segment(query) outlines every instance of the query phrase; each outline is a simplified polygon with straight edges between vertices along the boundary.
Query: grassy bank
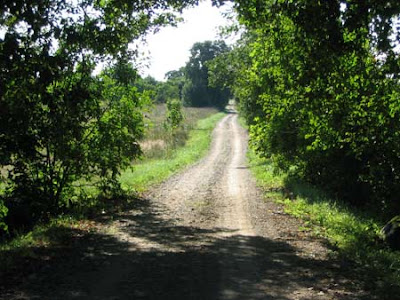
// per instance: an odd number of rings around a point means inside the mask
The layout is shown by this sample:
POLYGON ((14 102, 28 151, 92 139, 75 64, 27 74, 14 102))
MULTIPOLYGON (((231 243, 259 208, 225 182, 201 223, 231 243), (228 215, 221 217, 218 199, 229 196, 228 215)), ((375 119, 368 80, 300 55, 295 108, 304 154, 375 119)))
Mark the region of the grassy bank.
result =
POLYGON ((266 197, 284 205, 285 212, 302 220, 303 226, 299 229, 310 231, 317 236, 327 238, 333 250, 332 255, 352 261, 356 267, 354 271, 358 272, 366 284, 366 288, 373 290, 383 299, 397 299, 400 291, 400 252, 388 249, 381 239, 379 231, 383 224, 373 212, 363 211, 345 204, 338 200, 331 199, 322 191, 316 189, 286 174, 276 173, 270 160, 257 157, 254 153, 249 153, 249 160, 251 169, 257 180, 260 187, 265 191, 266 197))

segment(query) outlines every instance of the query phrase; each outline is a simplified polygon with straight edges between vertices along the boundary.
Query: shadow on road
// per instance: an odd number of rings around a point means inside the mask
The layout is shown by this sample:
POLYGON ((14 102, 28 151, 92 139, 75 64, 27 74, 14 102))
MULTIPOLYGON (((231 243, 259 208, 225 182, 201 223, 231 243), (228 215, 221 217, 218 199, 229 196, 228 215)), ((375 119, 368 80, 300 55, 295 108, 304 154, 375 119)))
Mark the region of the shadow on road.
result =
MULTIPOLYGON (((314 289, 323 294, 332 285, 338 285, 351 292, 352 284, 351 275, 338 270, 343 267, 332 261, 320 261, 310 257, 301 257, 287 242, 254 236, 243 236, 223 228, 209 229, 186 226, 178 226, 172 219, 166 219, 163 207, 151 205, 149 200, 139 200, 131 211, 120 215, 117 222, 121 234, 84 234, 78 230, 70 229, 71 240, 60 243, 57 249, 34 249, 38 261, 34 270, 27 271, 18 286, 7 280, 10 290, 1 292, 0 299, 243 299, 296 299, 296 291, 303 289, 314 289), (40 259, 47 255, 53 256, 50 260, 40 259), (246 269, 251 264, 257 268, 246 269)), ((350 296, 339 299, 354 299, 350 296)), ((4 252, 0 255, 10 255, 4 252)))

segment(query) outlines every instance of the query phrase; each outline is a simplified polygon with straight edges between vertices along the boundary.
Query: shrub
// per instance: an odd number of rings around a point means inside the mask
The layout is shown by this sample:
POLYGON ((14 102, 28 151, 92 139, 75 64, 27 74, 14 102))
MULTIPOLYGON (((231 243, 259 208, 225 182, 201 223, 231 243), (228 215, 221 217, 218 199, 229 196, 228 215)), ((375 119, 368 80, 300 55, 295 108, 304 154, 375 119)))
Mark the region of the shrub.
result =
POLYGON ((166 124, 167 128, 176 129, 181 125, 184 119, 183 113, 182 110, 182 104, 180 100, 175 99, 171 99, 167 101, 166 122, 166 124))

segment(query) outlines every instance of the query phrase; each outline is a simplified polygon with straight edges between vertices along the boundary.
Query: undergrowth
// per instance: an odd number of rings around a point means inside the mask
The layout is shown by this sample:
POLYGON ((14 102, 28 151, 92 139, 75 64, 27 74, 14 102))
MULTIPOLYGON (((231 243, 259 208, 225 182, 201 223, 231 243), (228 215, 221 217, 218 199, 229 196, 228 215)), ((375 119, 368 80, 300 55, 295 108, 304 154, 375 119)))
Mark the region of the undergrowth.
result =
POLYGON ((392 295, 399 295, 400 289, 400 251, 394 251, 388 248, 381 239, 380 230, 383 224, 375 213, 370 211, 364 211, 358 208, 350 206, 339 200, 330 198, 327 194, 303 182, 299 179, 284 173, 279 173, 273 166, 271 160, 258 157, 254 152, 249 152, 249 158, 251 169, 260 187, 265 191, 266 197, 284 205, 285 212, 297 218, 301 219, 303 224, 301 230, 311 231, 315 235, 327 239, 333 251, 332 255, 353 261, 357 266, 357 271, 365 283, 367 289, 375 291, 383 299, 394 299, 392 295))

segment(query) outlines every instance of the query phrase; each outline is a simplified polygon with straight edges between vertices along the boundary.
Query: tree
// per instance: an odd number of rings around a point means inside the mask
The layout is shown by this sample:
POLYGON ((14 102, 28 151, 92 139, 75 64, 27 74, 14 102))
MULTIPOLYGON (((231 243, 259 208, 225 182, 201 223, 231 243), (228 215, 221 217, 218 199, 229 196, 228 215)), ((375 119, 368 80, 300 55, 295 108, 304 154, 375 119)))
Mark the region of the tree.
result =
MULTIPOLYGON (((165 103, 171 99, 181 99, 182 87, 183 87, 184 79, 183 75, 180 77, 176 75, 171 75, 166 82, 161 82, 150 76, 143 78, 138 76, 134 85, 137 87, 138 91, 142 93, 146 92, 150 97, 154 103, 165 103)), ((170 71, 173 72, 177 72, 177 75, 179 71, 170 71)))
POLYGON ((174 82, 175 81, 169 80, 168 81, 160 83, 157 89, 157 91, 155 99, 157 103, 166 103, 171 99, 180 99, 180 94, 179 85, 174 82))
POLYGON ((399 33, 393 22, 400 13, 400 3, 396 1, 341 1, 337 0, 321 1, 258 1, 252 2, 237 0, 235 6, 240 21, 247 29, 248 41, 243 41, 237 53, 244 52, 250 57, 235 69, 246 71, 232 77, 231 84, 251 127, 250 131, 252 144, 262 156, 272 157, 283 169, 295 164, 297 175, 314 184, 329 188, 333 193, 360 205, 368 203, 379 204, 382 209, 400 206, 399 200, 392 196, 400 192, 398 181, 400 177, 400 120, 398 100, 400 94, 399 81, 399 55, 394 49, 399 41, 399 33), (253 108, 258 114, 248 113, 253 108))
POLYGON ((195 106, 215 106, 221 108, 221 109, 225 107, 230 97, 230 93, 228 89, 219 87, 210 87, 208 77, 208 63, 212 61, 217 56, 228 51, 229 49, 225 42, 221 41, 207 41, 200 43, 195 43, 191 50, 191 56, 185 68, 185 73, 186 81, 182 91, 185 104, 195 106))
POLYGON ((138 92, 143 93, 147 93, 152 100, 153 103, 158 101, 158 90, 160 89, 161 83, 159 82, 154 78, 150 76, 143 78, 139 76, 138 77, 134 84, 138 91, 138 92))
POLYGON ((164 103, 165 102, 170 99, 178 99, 182 101, 183 98, 182 93, 183 88, 185 81, 185 69, 186 68, 182 67, 178 70, 168 71, 165 75, 165 77, 167 80, 161 87, 159 91, 158 98, 162 99, 164 103))
POLYGON ((167 106, 166 123, 167 127, 173 130, 177 129, 181 124, 184 119, 183 113, 182 110, 182 104, 180 100, 176 99, 171 99, 166 102, 167 106))
MULTIPOLYGON (((13 202, 25 202, 32 208, 36 217, 57 211, 68 199, 67 195, 72 183, 82 177, 90 177, 95 174, 114 181, 121 168, 140 153, 136 140, 140 137, 142 129, 140 109, 144 102, 143 98, 131 85, 135 78, 120 76, 122 71, 132 71, 125 61, 134 58, 134 53, 129 51, 128 44, 153 28, 176 22, 172 13, 164 13, 170 8, 178 10, 196 1, 129 1, 119 0, 103 1, 85 0, 78 1, 56 0, 6 1, 0 8, 0 27, 4 34, 0 42, 0 165, 9 167, 8 190, 13 202), (108 75, 104 74, 97 78, 92 75, 95 66, 99 61, 122 62, 108 75)), ((3 215, 5 210, 0 208, 3 215)))
POLYGON ((238 104, 238 108, 241 114, 247 120, 248 124, 252 125, 255 119, 264 116, 261 103, 258 101, 258 97, 261 87, 257 84, 249 84, 250 78, 254 78, 253 74, 251 51, 249 44, 255 41, 255 36, 250 31, 243 34, 242 38, 236 42, 236 46, 229 51, 221 54, 208 63, 209 69, 209 82, 211 86, 217 86, 229 89, 238 104))
POLYGON ((174 80, 183 78, 185 75, 185 69, 186 68, 182 67, 178 70, 174 70, 170 71, 165 74, 165 78, 168 80, 174 80))

